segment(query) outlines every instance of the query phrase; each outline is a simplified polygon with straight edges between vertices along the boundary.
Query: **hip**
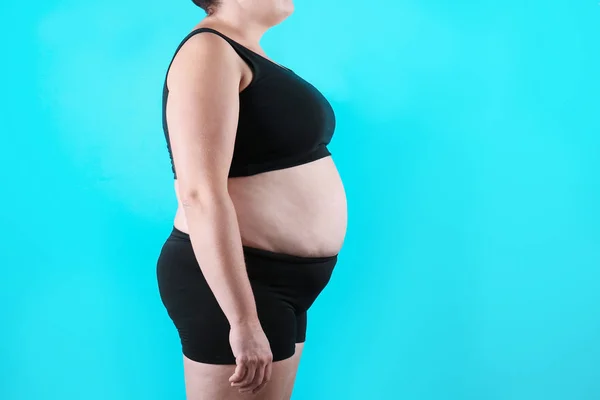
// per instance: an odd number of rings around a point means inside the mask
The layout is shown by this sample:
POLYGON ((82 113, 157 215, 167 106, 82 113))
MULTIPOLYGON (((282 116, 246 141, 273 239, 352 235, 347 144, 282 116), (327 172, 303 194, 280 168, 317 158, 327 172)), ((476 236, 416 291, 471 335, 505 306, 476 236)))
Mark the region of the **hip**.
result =
MULTIPOLYGON (((290 305, 298 312, 306 311, 329 282, 337 262, 337 255, 321 257, 306 257, 274 252, 244 245, 243 250, 247 274, 255 296, 267 296, 290 305)), ((193 296, 198 300, 204 295, 204 301, 213 300, 214 296, 203 275, 202 269, 213 267, 199 265, 190 241, 189 235, 173 226, 172 230, 162 247, 157 263, 157 277, 163 301, 189 303, 185 296, 193 296)))

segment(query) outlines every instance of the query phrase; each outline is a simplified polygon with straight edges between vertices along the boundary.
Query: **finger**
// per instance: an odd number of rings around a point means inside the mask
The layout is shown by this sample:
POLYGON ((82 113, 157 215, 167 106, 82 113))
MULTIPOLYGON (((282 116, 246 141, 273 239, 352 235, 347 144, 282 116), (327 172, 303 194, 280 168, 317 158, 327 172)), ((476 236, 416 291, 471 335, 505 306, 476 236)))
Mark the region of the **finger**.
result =
POLYGON ((267 363, 265 377, 266 381, 270 381, 272 376, 272 361, 271 361, 267 363))
POLYGON ((266 384, 270 381, 270 377, 266 374, 270 373, 270 369, 271 363, 267 363, 264 368, 264 374, 263 379, 259 386, 255 388, 252 392, 254 394, 258 393, 259 391, 263 389, 266 384))
POLYGON ((236 365, 236 368, 234 373, 229 379, 230 383, 231 382, 232 386, 234 386, 240 383, 246 375, 247 369, 245 365, 241 363, 240 363, 236 365))
POLYGON ((246 366, 247 370, 247 372, 245 376, 239 386, 242 387, 246 387, 252 384, 256 372, 257 364, 258 363, 252 362, 246 366))
POLYGON ((252 379, 254 375, 254 368, 250 362, 246 361, 239 361, 240 363, 239 365, 243 367, 244 373, 238 380, 232 383, 232 386, 236 386, 239 387, 247 385, 252 379))
POLYGON ((265 365, 262 363, 257 363, 256 368, 256 373, 253 380, 249 386, 240 388, 242 392, 243 391, 253 391, 263 383, 265 370, 265 365))

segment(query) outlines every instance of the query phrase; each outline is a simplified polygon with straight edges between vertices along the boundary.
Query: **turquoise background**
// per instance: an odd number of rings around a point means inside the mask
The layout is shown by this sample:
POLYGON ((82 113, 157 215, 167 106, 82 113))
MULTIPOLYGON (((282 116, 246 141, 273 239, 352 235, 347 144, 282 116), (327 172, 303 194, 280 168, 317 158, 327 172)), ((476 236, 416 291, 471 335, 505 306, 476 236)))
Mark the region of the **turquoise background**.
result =
MULTIPOLYGON (((311 310, 308 337, 293 399, 508 400, 600 400, 600 7, 598 1, 386 1, 297 1, 294 15, 264 36, 263 47, 270 56, 315 84, 332 101, 339 123, 331 148, 345 184, 349 203, 349 231, 333 280, 311 310)), ((178 337, 159 300, 154 270, 158 252, 171 227, 176 205, 166 145, 161 129, 160 104, 164 72, 177 43, 203 15, 190 1, 3 1, 0 7, 2 155, 0 321, 0 400, 152 400, 185 398, 178 337)))

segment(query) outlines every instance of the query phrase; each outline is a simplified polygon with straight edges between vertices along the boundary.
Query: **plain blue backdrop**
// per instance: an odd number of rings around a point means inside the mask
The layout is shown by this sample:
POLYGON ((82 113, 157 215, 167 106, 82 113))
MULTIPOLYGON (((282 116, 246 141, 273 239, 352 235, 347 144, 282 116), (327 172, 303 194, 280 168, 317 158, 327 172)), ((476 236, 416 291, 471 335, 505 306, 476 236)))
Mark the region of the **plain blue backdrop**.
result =
MULTIPOLYGON (((295 15, 265 35, 262 44, 268 55, 313 83, 332 101, 339 125, 330 147, 345 184, 349 205, 349 229, 334 278, 310 311, 308 338, 292 400, 400 399, 405 400, 598 400, 600 392, 600 5, 590 0, 347 1, 296 1, 295 15)), ((3 0, 0 9, 1 78, 0 107, 1 150, 0 400, 162 400, 185 399, 178 336, 159 300, 154 267, 160 248, 171 228, 176 205, 166 145, 161 128, 160 103, 164 73, 176 45, 204 15, 189 0, 161 1, 3 0)))

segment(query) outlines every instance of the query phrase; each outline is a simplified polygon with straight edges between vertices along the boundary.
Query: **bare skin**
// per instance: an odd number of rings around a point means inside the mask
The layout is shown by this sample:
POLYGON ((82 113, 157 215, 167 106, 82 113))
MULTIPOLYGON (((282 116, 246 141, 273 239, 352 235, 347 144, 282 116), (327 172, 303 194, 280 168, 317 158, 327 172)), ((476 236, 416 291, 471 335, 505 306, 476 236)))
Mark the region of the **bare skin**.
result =
POLYGON ((290 400, 303 347, 303 344, 296 344, 296 354, 290 358, 273 363, 273 372, 271 381, 259 392, 255 394, 249 393, 240 393, 227 385, 223 385, 232 374, 236 367, 232 365, 213 365, 198 363, 183 356, 184 368, 184 375, 186 383, 187 400, 281 400, 290 400))
MULTIPOLYGON (((174 61, 168 76, 169 98, 167 106, 167 119, 174 162, 178 177, 174 184, 178 203, 174 224, 180 230, 189 233, 194 251, 207 281, 231 325, 230 343, 236 359, 236 365, 213 365, 200 363, 184 358, 187 400, 224 399, 284 400, 290 398, 303 344, 297 344, 295 356, 273 363, 268 341, 260 326, 243 259, 242 245, 302 256, 328 256, 338 253, 343 244, 347 223, 347 208, 344 188, 332 158, 328 157, 306 164, 246 177, 228 178, 239 111, 239 94, 252 80, 252 70, 222 38, 210 33, 202 33, 194 36, 183 46, 174 61)), ((291 0, 223 0, 217 12, 203 20, 196 28, 204 26, 214 28, 267 58, 258 45, 260 38, 268 28, 280 22, 292 12, 291 0)))
MULTIPOLYGON (((269 172, 248 177, 229 178, 228 190, 236 211, 243 244, 278 252, 303 256, 326 256, 338 253, 343 243, 346 226, 346 209, 345 192, 332 158, 328 157, 314 162, 291 168, 269 172)), ((174 223, 179 229, 187 232, 187 225, 181 203, 176 214, 174 223)), ((177 180, 175 182, 177 194, 177 180)))

